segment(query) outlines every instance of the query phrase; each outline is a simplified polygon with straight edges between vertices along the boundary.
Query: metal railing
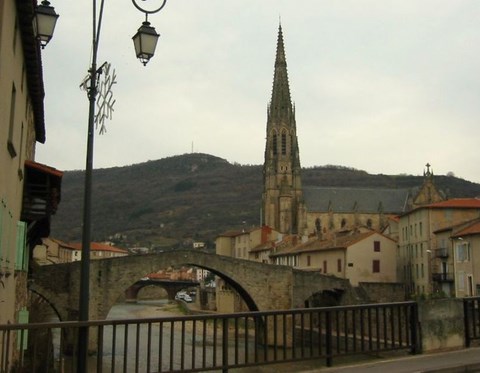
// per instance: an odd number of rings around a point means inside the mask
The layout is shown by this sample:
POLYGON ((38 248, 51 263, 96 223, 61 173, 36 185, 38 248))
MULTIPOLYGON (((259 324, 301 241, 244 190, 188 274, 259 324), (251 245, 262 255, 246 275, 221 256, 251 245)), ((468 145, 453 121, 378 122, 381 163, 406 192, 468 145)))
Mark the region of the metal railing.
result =
POLYGON ((88 363, 89 372, 175 372, 215 370, 227 371, 231 368, 313 359, 324 359, 326 366, 331 366, 334 358, 354 354, 401 350, 413 353, 418 351, 417 329, 418 311, 416 302, 397 303, 261 312, 173 317, 156 319, 113 320, 82 322, 66 322, 34 324, 0 325, 0 372, 7 372, 13 366, 27 371, 74 372, 77 334, 79 328, 88 326, 90 357, 88 363))
POLYGON ((473 340, 480 340, 480 297, 468 297, 463 299, 464 309, 464 315, 465 343, 466 347, 470 347, 473 340))

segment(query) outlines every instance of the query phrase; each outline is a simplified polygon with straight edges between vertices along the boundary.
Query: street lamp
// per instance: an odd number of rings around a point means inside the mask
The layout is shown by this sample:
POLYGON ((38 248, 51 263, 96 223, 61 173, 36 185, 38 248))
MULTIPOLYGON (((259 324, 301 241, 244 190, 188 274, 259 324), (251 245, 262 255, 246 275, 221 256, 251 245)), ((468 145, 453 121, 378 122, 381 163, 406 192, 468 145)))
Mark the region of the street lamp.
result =
POLYGON ((36 38, 40 41, 40 44, 43 50, 52 37, 55 27, 59 15, 55 13, 54 9, 47 0, 43 0, 41 4, 36 6, 33 19, 33 27, 36 38))
POLYGON ((136 55, 145 66, 149 61, 154 54, 157 42, 160 35, 156 31, 154 27, 150 26, 150 24, 146 19, 138 30, 136 34, 132 37, 134 44, 136 55))
MULTIPOLYGON (((78 321, 89 321, 89 297, 91 226, 91 204, 93 160, 93 150, 95 126, 101 124, 100 133, 103 129, 103 119, 107 116, 95 113, 97 97, 99 90, 99 79, 101 74, 109 75, 109 64, 104 63, 97 69, 97 55, 105 0, 100 0, 99 12, 97 21, 97 0, 92 0, 93 6, 92 48, 92 61, 87 77, 82 85, 86 89, 89 102, 87 144, 83 215, 82 246, 79 301, 79 310, 78 321)), ((159 36, 154 29, 148 22, 148 14, 156 13, 164 7, 167 0, 160 0, 160 6, 152 10, 144 9, 137 4, 137 0, 132 0, 133 5, 139 10, 145 14, 145 21, 133 38, 135 44, 137 56, 145 66, 153 55, 157 40, 159 36)), ((85 373, 87 369, 88 347, 88 326, 79 328, 78 339, 77 373, 85 373)), ((102 102, 101 107, 113 111, 113 103, 107 102, 102 102)), ((114 85, 115 76, 106 78, 114 85)), ((102 96, 103 101, 110 94, 102 96)))

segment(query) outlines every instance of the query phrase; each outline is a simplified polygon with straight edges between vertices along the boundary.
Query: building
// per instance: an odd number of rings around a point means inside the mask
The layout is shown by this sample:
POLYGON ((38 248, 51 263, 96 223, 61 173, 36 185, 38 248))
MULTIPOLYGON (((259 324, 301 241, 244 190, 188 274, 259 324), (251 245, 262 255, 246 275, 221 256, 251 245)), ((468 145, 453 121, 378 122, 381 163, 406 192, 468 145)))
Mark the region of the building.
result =
MULTIPOLYGON (((43 265, 63 263, 67 263, 81 260, 82 254, 82 243, 66 243, 56 239, 50 238, 43 238, 41 243, 35 247, 33 256, 36 263, 43 265)), ((91 260, 125 256, 129 255, 128 250, 118 248, 112 245, 113 244, 91 242, 90 249, 91 260)))
MULTIPOLYGON (((62 172, 34 161, 36 142, 45 143, 46 133, 44 117, 44 91, 41 52, 40 44, 34 35, 32 24, 35 2, 31 0, 1 0, 0 8, 0 139, 2 139, 0 149, 0 324, 29 322, 27 282, 30 260, 35 245, 39 242, 41 237, 48 236, 50 228, 50 218, 56 211, 60 198, 62 172)), ((11 338, 9 347, 5 346, 6 341, 0 341, 0 350, 9 352, 8 360, 13 364, 19 353, 15 338, 11 338)))
POLYGON ((260 251, 262 247, 272 247, 273 243, 282 239, 283 235, 267 226, 257 227, 251 229, 238 231, 230 231, 220 235, 216 239, 216 254, 229 256, 241 259, 247 259, 266 262, 263 260, 259 260, 258 255, 253 254, 260 251))
POLYGON ((450 295, 456 293, 452 290, 454 266, 451 249, 447 250, 451 245, 450 239, 453 235, 447 231, 455 226, 480 217, 480 199, 474 198, 465 198, 461 199, 452 199, 420 206, 402 215, 399 222, 398 262, 397 273, 399 280, 405 283, 407 295, 428 295, 433 293, 435 283, 435 290, 441 289, 445 294, 450 295), (441 275, 434 276, 434 272, 441 275))
POLYGON ((316 238, 312 238, 305 242, 279 251, 271 255, 276 265, 292 265, 299 269, 318 272, 342 278, 348 279, 353 286, 358 286, 361 282, 392 283, 397 283, 396 270, 396 258, 397 244, 393 239, 374 231, 369 231, 362 233, 348 233, 339 235, 331 240, 323 240, 316 238))
MULTIPOLYGON (((92 260, 97 259, 103 259, 110 258, 128 256, 128 250, 123 249, 115 247, 112 245, 103 243, 91 242, 90 245, 90 256, 92 260)), ((69 245, 77 251, 80 251, 80 256, 79 261, 81 258, 82 243, 73 243, 69 245)))
POLYGON ((441 296, 465 297, 470 296, 475 296, 480 295, 480 219, 474 219, 463 223, 441 229, 434 232, 437 244, 436 248, 430 251, 431 281, 432 293, 441 296))

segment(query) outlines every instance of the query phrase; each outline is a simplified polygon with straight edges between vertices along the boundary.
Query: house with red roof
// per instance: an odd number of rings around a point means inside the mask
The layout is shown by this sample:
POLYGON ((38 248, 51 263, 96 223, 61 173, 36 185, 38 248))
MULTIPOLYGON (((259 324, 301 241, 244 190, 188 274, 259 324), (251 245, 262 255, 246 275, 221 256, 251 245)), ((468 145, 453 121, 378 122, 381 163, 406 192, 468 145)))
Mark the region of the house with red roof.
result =
POLYGON ((474 296, 480 294, 480 217, 464 223, 448 227, 434 232, 438 246, 435 250, 431 252, 432 286, 434 292, 439 292, 448 296, 463 297, 474 296))
POLYGON ((353 286, 358 286, 360 282, 391 283, 396 283, 396 241, 376 231, 368 231, 366 232, 350 232, 343 234, 338 234, 335 238, 327 240, 312 238, 307 241, 276 252, 271 255, 275 264, 282 265, 292 265, 296 268, 303 270, 313 271, 342 278, 348 279, 353 286))
MULTIPOLYGON (((41 243, 34 248, 34 259, 38 264, 42 265, 73 262, 81 260, 82 252, 82 243, 66 243, 60 240, 51 238, 43 238, 41 243)), ((91 242, 90 251, 90 255, 91 259, 100 259, 124 256, 128 255, 128 251, 124 249, 118 248, 111 245, 103 243, 91 242)))

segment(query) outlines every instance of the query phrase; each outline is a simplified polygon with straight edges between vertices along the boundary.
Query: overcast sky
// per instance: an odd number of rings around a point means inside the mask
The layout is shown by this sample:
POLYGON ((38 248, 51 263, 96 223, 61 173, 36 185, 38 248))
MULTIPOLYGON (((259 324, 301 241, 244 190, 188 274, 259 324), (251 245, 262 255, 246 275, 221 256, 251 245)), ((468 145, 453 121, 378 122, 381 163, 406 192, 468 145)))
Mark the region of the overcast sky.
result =
MULTIPOLYGON (((95 137, 94 168, 129 165, 192 152, 208 153, 241 164, 263 164, 267 106, 270 101, 279 18, 283 28, 291 94, 296 106, 297 131, 302 166, 339 165, 363 170, 373 174, 422 174, 428 161, 436 174, 454 173, 457 177, 480 183, 480 22, 480 0, 170 0, 160 13, 150 16, 149 20, 161 35, 155 55, 146 68, 135 58, 132 38, 144 18, 129 0, 107 0, 101 36, 98 63, 109 61, 115 69, 118 83, 114 87, 115 106, 112 121, 107 122, 107 134, 95 137)), ((50 1, 60 15, 53 41, 43 50, 47 142, 37 146, 37 161, 64 170, 85 169, 88 104, 86 94, 78 88, 88 70, 91 53, 91 1, 50 1)))

